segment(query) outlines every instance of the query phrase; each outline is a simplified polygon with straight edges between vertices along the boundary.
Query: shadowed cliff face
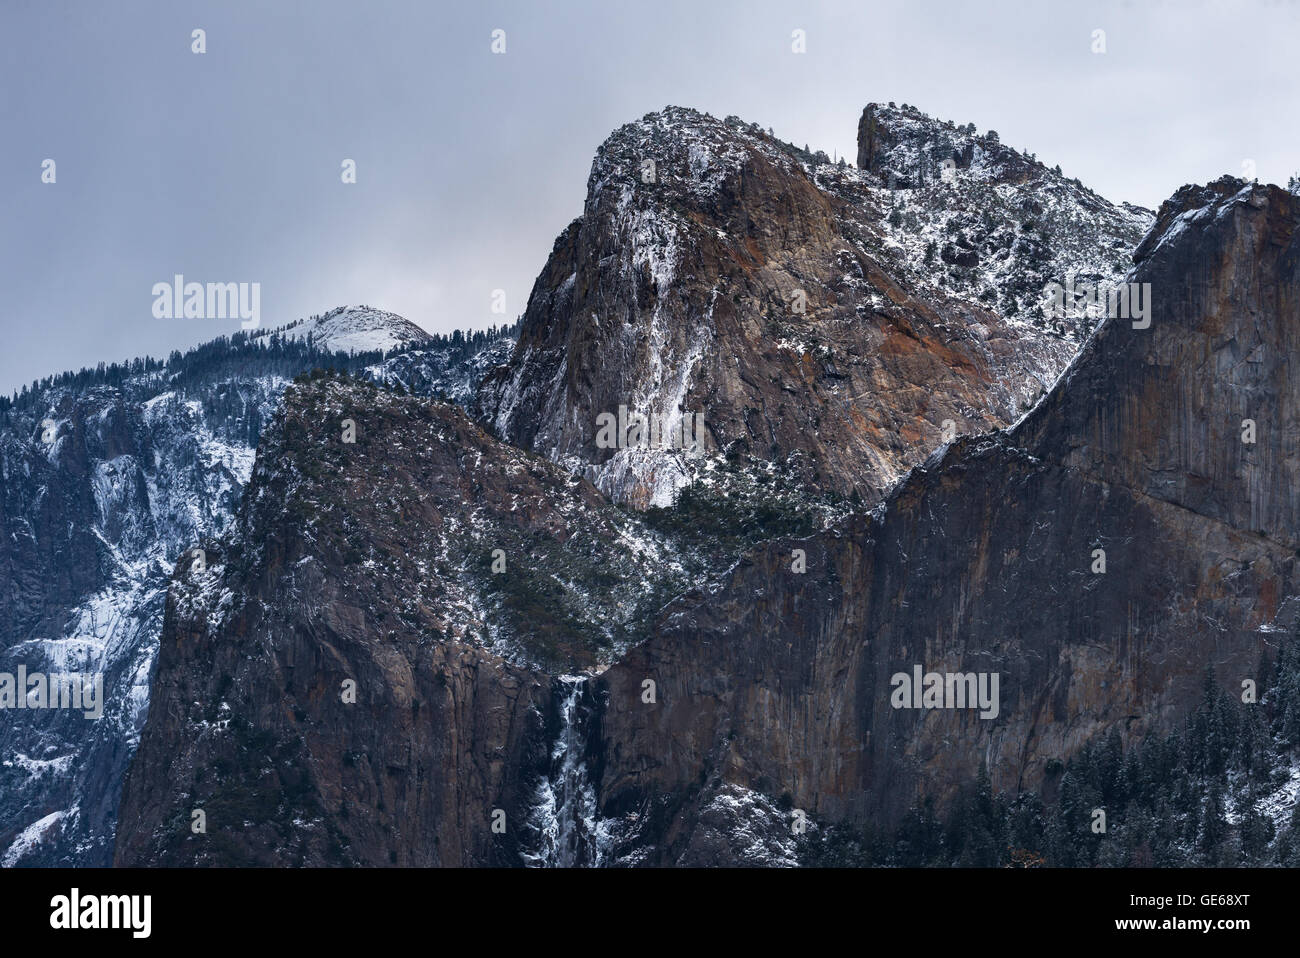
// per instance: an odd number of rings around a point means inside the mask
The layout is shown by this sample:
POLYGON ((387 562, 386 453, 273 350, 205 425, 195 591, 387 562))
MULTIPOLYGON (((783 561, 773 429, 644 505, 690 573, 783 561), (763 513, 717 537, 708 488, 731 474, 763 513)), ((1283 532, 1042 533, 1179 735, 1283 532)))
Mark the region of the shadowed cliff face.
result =
MULTIPOLYGON (((894 195, 873 176, 797 150, 750 126, 672 107, 614 132, 594 161, 584 213, 561 235, 532 292, 511 364, 484 380, 479 408, 501 438, 581 472, 614 500, 639 507, 669 504, 680 487, 707 475, 702 462, 670 451, 602 448, 597 444, 598 416, 626 407, 677 427, 685 413, 703 415, 705 452, 743 465, 778 461, 789 468, 812 493, 857 494, 872 502, 941 442, 946 419, 956 434, 1001 428, 1016 418, 1054 379, 1073 353, 1074 344, 1035 327, 999 318, 997 286, 968 276, 959 289, 924 283, 921 276, 943 275, 944 264, 921 267, 921 249, 908 250, 902 220, 891 226, 894 195)), ((1100 213, 1072 228, 1125 261, 1146 222, 1100 213)), ((1042 248, 1043 239, 1017 239, 1020 221, 1034 218, 1007 204, 984 253, 971 247, 972 262, 1016 262, 1020 247, 1042 248)), ((936 210, 959 205, 960 185, 931 185, 923 202, 936 210)), ((951 240, 969 242, 954 219, 951 240)), ((1026 279, 1040 293, 1045 276, 1026 279)))
MULTIPOLYGON (((497 462, 463 473, 448 461, 472 456, 476 428, 450 406, 327 381, 289 390, 282 415, 262 444, 239 524, 252 532, 224 550, 213 545, 202 570, 183 559, 169 595, 151 716, 124 787, 116 861, 122 864, 490 864, 499 859, 489 827, 492 808, 514 808, 523 794, 522 778, 538 756, 548 684, 488 651, 436 572, 449 546, 445 504, 460 494, 460 480, 479 482, 489 503, 502 485, 497 462), (194 809, 204 810, 206 833, 190 830, 194 809), (343 420, 354 422, 356 442, 343 443, 343 420)), ((524 507, 513 521, 540 532, 556 514, 524 507)), ((527 498, 526 480, 509 494, 527 498)))
POLYGON ((1227 179, 1176 194, 1143 247, 1133 281, 1151 283, 1154 310, 1150 329, 1109 319, 1047 400, 1015 431, 960 441, 912 473, 875 514, 808 540, 774 544, 742 560, 722 587, 666 609, 659 632, 599 678, 594 694, 605 703, 598 746, 602 812, 619 823, 619 856, 661 863, 689 860, 698 811, 718 781, 791 796, 796 806, 825 819, 894 821, 923 791, 944 800, 986 762, 995 788, 1013 790, 1042 783, 1049 761, 1066 758, 1091 736, 1115 727, 1130 739, 1167 726, 1193 704, 1206 665, 1235 696, 1253 672, 1271 624, 1297 592, 1293 472, 1300 464, 1293 436, 1300 383, 1288 360, 1300 350, 1297 199, 1281 191, 1227 179), (925 671, 998 673, 1001 704, 996 718, 981 719, 974 709, 907 710, 891 707, 892 674, 925 671), (1282 441, 1243 443, 1241 419, 1254 417, 1258 429, 1282 431, 1282 441), (807 551, 807 573, 792 573, 791 549, 807 551), (644 681, 656 682, 656 704, 643 701, 644 681), (1095 572, 1098 548, 1105 551, 1105 573, 1095 572))

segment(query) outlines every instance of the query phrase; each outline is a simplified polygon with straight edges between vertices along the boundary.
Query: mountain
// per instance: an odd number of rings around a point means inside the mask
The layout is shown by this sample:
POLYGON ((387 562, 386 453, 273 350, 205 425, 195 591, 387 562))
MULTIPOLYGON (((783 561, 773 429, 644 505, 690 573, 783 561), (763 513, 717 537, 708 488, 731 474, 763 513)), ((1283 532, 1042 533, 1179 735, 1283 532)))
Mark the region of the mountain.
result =
POLYGON ((0 622, 0 671, 103 673, 104 712, 98 720, 62 710, 6 711, 0 730, 0 864, 103 864, 110 860, 122 777, 148 710, 150 682, 171 574, 182 554, 230 531, 252 469, 257 442, 292 377, 318 366, 332 367, 407 388, 471 395, 486 361, 494 363, 511 331, 432 337, 399 317, 365 308, 346 308, 278 330, 223 337, 162 362, 150 359, 46 378, 0 406, 0 584, 6 614, 0 622))
POLYGON ((864 169, 854 169, 781 142, 756 126, 672 107, 619 129, 601 146, 593 163, 583 213, 561 234, 531 293, 511 363, 484 379, 476 408, 500 438, 580 472, 617 503, 665 507, 688 485, 699 495, 754 494, 757 474, 794 485, 829 505, 849 497, 871 503, 951 435, 984 432, 1014 423, 1061 373, 1094 320, 1050 323, 1032 314, 1050 281, 1119 281, 1152 217, 1144 210, 1117 207, 1011 150, 917 113, 872 107, 859 136, 864 169), (702 420, 701 455, 629 442, 613 449, 599 437, 598 417, 624 410, 662 423, 664 434, 678 433, 690 415, 702 420), (944 179, 911 168, 917 156, 953 167, 944 179))
POLYGON ((1300 854, 1300 619, 1296 407, 1297 197, 1231 178, 1181 189, 1155 213, 1110 203, 987 132, 934 120, 907 106, 869 104, 860 118, 858 169, 782 142, 754 125, 672 107, 617 130, 596 153, 583 212, 558 238, 518 327, 439 337, 371 307, 346 307, 277 331, 219 339, 186 354, 52 377, 0 405, 0 574, 10 615, 0 625, 1 668, 102 670, 105 717, 10 712, 0 738, 0 845, 3 864, 576 866, 1299 864, 1300 854), (1139 291, 1144 315, 1050 314, 1052 286, 1139 291), (679 443, 648 449, 623 431, 640 413, 679 443), (922 694, 927 672, 952 677, 922 694))
POLYGON ((1023 855, 1074 864, 1225 861, 1233 855, 1284 863, 1296 844, 1286 818, 1300 780, 1300 660, 1294 480, 1300 454, 1289 417, 1300 390, 1289 366, 1300 283, 1295 196, 1230 178, 1180 190, 1155 214, 1113 207, 986 135, 872 105, 860 136, 862 171, 826 163, 741 123, 673 109, 618 130, 596 157, 584 216, 564 231, 535 287, 507 365, 485 374, 474 402, 482 421, 382 377, 314 376, 294 384, 260 444, 249 493, 203 569, 178 566, 168 593, 150 716, 125 785, 114 861, 126 865, 589 865, 1004 864, 1013 835, 1023 855), (1057 271, 1116 283, 1121 273, 1064 236, 1085 222, 1103 251, 1129 241, 1135 265, 1121 279, 1146 293, 1149 315, 1037 325, 1029 312, 999 317, 995 304, 1057 271), (926 205, 925 222, 946 222, 987 190, 1002 198, 990 236, 1017 235, 1007 248, 970 232, 969 274, 921 270, 884 205, 926 205), (596 415, 619 407, 705 412, 707 455, 595 446, 596 415), (899 700, 898 684, 918 671, 969 675, 982 704, 899 700), (838 414, 827 395, 857 383, 875 417, 838 414), (919 427, 941 413, 964 416, 952 442, 919 427), (1117 841, 1089 838, 1095 806, 1108 806, 1117 841), (792 334, 831 342, 822 356, 783 349, 792 334), (775 313, 794 287, 808 292, 808 313, 775 313), (934 158, 952 160, 946 184, 926 179, 934 158), (977 277, 995 288, 986 307, 970 299, 977 277), (1033 230, 1015 217, 1038 201, 1033 230))
MULTIPOLYGON (((1156 793, 1170 775, 1142 770, 1134 751, 1189 722, 1210 722, 1187 742, 1218 742, 1251 725, 1224 701, 1258 677, 1266 713, 1292 723, 1260 657, 1278 659, 1285 682, 1299 683, 1297 558, 1290 490, 1300 451, 1286 423, 1300 383, 1288 370, 1300 284, 1295 197, 1228 178, 1174 195, 1139 248, 1131 281, 1152 287, 1151 325, 1105 319, 1044 401, 1012 428, 957 439, 911 471, 877 508, 794 538, 735 544, 740 559, 723 567, 701 563, 681 525, 609 504, 590 482, 494 438, 450 405, 332 376, 294 386, 264 440, 237 525, 202 572, 178 570, 169 594, 150 719, 125 785, 117 864, 218 865, 791 865, 857 850, 863 828, 910 834, 912 820, 966 814, 916 828, 955 863, 1002 864, 1004 823, 971 831, 973 808, 1006 809, 1012 797, 1041 836, 1051 806, 1054 857, 1086 842, 1091 809, 1075 781, 1096 748, 1156 793), (892 679, 915 669, 1000 677, 991 712, 895 708, 892 679), (1266 456, 1238 437, 1242 418, 1285 431, 1266 456), (356 444, 341 441, 342 420, 356 422, 356 444), (194 810, 205 811, 206 832, 190 828, 194 810)), ((1300 768, 1296 739, 1257 740, 1249 768, 1223 829, 1272 808, 1281 830, 1300 768)), ((1172 845, 1173 864, 1199 860, 1192 846, 1172 845)), ((1165 761, 1193 762, 1195 745, 1183 743, 1165 761)), ((1095 794, 1128 794, 1112 772, 1095 794)), ((1139 828, 1112 807, 1118 835, 1139 828)))

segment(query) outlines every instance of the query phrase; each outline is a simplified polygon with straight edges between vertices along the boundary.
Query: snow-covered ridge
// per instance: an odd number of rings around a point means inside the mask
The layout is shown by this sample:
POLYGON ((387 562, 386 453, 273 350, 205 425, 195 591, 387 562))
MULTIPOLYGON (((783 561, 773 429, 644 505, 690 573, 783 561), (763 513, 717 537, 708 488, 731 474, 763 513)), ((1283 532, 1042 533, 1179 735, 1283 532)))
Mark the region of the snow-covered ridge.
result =
MULTIPOLYGON (((1046 286, 1072 275, 1080 282, 1117 283, 1131 267, 1131 254, 1155 219, 1153 212, 1127 203, 1113 204, 1058 168, 1050 169, 1033 155, 1002 144, 997 133, 933 118, 913 107, 871 104, 872 152, 859 151, 863 167, 785 142, 768 130, 731 116, 724 121, 692 109, 672 106, 620 127, 599 147, 589 178, 586 218, 602 212, 603 197, 646 193, 637 188, 648 174, 669 190, 683 190, 693 201, 714 197, 758 155, 782 170, 803 172, 822 192, 846 202, 846 213, 869 238, 863 252, 890 262, 914 286, 992 309, 1014 324, 1032 325, 1077 345, 1092 330, 1088 322, 1052 321, 1042 310, 1046 286)), ((635 256, 650 262, 672 262, 673 242, 692 227, 668 205, 637 209, 635 256)))
POLYGON ((1044 309, 1048 284, 1066 284, 1069 277, 1104 288, 1121 280, 1132 265, 1131 255, 1155 219, 1153 212, 1128 203, 1114 205, 1056 167, 1050 169, 1035 156, 1003 144, 995 130, 978 134, 973 123, 960 125, 930 117, 912 106, 868 105, 859 132, 859 173, 885 203, 880 226, 886 247, 899 255, 907 276, 919 286, 985 305, 1013 323, 1037 327, 1076 344, 1085 339, 1096 321, 1054 318, 1044 309))
POLYGON ((413 348, 429 343, 433 339, 425 330, 397 314, 362 305, 358 306, 341 306, 322 315, 296 321, 263 334, 280 333, 295 339, 308 340, 319 349, 349 353, 376 351, 391 352, 413 348))

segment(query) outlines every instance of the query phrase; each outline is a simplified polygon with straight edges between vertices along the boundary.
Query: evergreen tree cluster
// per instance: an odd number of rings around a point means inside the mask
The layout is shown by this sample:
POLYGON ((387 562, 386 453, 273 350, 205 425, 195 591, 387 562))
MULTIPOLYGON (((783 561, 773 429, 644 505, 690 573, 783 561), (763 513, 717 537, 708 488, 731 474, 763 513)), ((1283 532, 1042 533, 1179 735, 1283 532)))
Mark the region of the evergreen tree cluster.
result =
MULTIPOLYGON (((56 374, 37 380, 8 397, 0 396, 0 427, 34 409, 43 413, 53 389, 80 394, 89 388, 105 386, 120 390, 126 401, 143 401, 165 390, 202 401, 208 414, 238 412, 232 405, 243 406, 229 380, 235 375, 247 378, 276 376, 288 379, 316 367, 357 374, 383 361, 386 355, 379 350, 353 353, 333 352, 318 347, 308 339, 277 332, 255 331, 251 333, 241 331, 230 336, 222 336, 183 352, 173 351, 165 362, 149 357, 56 374)), ((420 345, 418 350, 444 353, 449 364, 472 356, 499 338, 517 335, 518 321, 510 325, 493 326, 487 329, 434 335, 431 341, 420 345)))
POLYGON ((1300 801, 1295 800, 1279 826, 1265 811, 1264 799, 1276 794, 1300 759, 1300 638, 1300 634, 1282 642, 1275 662, 1262 655, 1255 679, 1259 700, 1251 704, 1227 693, 1207 669, 1200 703, 1182 728, 1125 750, 1118 729, 1082 748, 1068 763, 1050 762, 1042 789, 1010 797, 993 793, 986 767, 940 815, 929 796, 917 801, 893 830, 860 829, 839 823, 809 833, 802 853, 805 864, 825 866, 1126 867, 1177 867, 1300 866, 1300 801), (1100 831, 1097 810, 1105 812, 1105 831, 1100 831))

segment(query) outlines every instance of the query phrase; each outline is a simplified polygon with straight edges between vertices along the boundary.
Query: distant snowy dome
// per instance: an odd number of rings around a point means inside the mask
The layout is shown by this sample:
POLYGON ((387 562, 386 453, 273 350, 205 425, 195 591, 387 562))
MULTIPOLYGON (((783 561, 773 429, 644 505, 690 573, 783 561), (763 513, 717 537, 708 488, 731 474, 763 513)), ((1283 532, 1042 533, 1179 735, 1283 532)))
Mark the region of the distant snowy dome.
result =
POLYGON ((429 342, 432 337, 417 325, 396 314, 366 306, 342 306, 321 316, 297 321, 274 330, 296 339, 310 338, 318 348, 351 353, 379 350, 390 352, 409 348, 429 342))

